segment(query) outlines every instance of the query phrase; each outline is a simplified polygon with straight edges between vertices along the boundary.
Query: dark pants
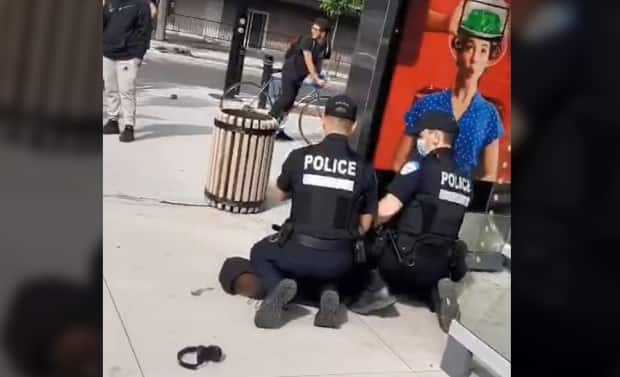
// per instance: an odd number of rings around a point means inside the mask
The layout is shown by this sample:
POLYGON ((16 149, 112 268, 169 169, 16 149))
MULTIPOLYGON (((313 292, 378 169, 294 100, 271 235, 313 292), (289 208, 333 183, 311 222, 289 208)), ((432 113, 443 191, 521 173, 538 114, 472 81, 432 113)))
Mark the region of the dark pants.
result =
POLYGON ((270 113, 271 115, 279 120, 281 120, 284 114, 289 112, 292 107, 297 96, 300 88, 303 82, 303 78, 300 79, 296 77, 283 73, 281 85, 281 95, 272 106, 270 113))
MULTIPOLYGON (((426 299, 439 280, 445 277, 450 277, 451 271, 451 250, 449 246, 439 247, 440 246, 420 245, 416 246, 415 257, 415 265, 409 266, 400 261, 392 244, 388 239, 378 251, 369 254, 368 268, 373 269, 377 268, 390 289, 394 293, 410 294, 421 298, 426 299)), ((372 246, 373 238, 367 248, 372 246)))
POLYGON ((417 250, 415 265, 410 267, 400 262, 395 252, 392 247, 387 245, 378 262, 378 267, 380 274, 394 293, 402 293, 426 296, 437 283, 441 279, 450 276, 450 261, 449 250, 442 248, 428 248, 424 250, 417 250))
POLYGON ((261 280, 264 292, 268 294, 283 278, 290 278, 296 280, 300 285, 316 287, 318 291, 329 285, 339 286, 346 277, 350 276, 353 266, 353 250, 331 251, 318 250, 300 245, 293 241, 289 241, 282 247, 270 242, 265 238, 254 245, 251 251, 250 260, 255 272, 261 280))

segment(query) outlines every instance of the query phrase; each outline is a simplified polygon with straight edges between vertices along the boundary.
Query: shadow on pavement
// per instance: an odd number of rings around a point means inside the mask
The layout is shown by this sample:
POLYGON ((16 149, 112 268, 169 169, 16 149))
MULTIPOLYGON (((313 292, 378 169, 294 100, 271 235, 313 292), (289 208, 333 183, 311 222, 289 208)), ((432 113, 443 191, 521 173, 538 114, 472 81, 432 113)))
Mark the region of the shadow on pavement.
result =
POLYGON ((297 304, 290 304, 284 312, 283 315, 284 323, 285 325, 293 321, 312 313, 309 309, 297 304))
POLYGON ((401 316, 399 312, 395 306, 391 306, 377 311, 372 312, 370 315, 382 318, 393 318, 401 316))
POLYGON ((169 124, 153 124, 142 127, 137 130, 136 140, 142 140, 159 138, 164 137, 182 136, 203 135, 210 135, 213 131, 211 127, 186 124, 177 124, 171 123, 169 124))

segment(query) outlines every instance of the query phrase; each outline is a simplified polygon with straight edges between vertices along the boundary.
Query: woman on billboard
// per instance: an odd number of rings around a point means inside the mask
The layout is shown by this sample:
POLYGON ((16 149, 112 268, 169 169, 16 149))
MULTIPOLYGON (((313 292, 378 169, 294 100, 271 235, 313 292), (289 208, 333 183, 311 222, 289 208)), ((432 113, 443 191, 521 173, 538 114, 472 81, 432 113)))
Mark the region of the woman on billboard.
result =
POLYGON ((461 16, 457 34, 452 40, 451 46, 456 59, 457 71, 453 88, 429 94, 417 100, 405 116, 406 132, 399 145, 395 159, 394 168, 397 172, 409 159, 416 140, 411 131, 423 113, 430 110, 444 111, 453 114, 459 125, 459 133, 455 142, 455 157, 457 164, 463 171, 473 173, 479 180, 492 181, 497 180, 497 170, 499 159, 499 139, 504 133, 502 121, 495 106, 479 93, 479 82, 486 69, 499 61, 505 51, 504 31, 507 20, 507 7, 482 6, 476 1, 467 1, 464 6, 459 6, 456 10, 461 16))

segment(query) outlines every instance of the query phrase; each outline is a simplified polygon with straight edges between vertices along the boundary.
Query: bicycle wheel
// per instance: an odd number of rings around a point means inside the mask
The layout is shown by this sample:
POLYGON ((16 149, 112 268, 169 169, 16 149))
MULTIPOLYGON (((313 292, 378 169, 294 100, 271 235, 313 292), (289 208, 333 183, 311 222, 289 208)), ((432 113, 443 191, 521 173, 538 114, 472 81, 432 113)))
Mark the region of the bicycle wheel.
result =
POLYGON ((272 103, 270 96, 268 94, 267 87, 263 87, 253 82, 241 82, 234 84, 225 90, 220 100, 220 109, 239 109, 265 112, 271 109, 272 103), (264 108, 259 108, 262 96, 264 99, 264 108))
POLYGON ((320 143, 324 136, 323 130, 321 126, 321 117, 323 113, 325 104, 329 98, 329 96, 321 96, 319 97, 313 97, 303 103, 301 106, 298 122, 298 126, 300 134, 304 140, 308 145, 320 143))

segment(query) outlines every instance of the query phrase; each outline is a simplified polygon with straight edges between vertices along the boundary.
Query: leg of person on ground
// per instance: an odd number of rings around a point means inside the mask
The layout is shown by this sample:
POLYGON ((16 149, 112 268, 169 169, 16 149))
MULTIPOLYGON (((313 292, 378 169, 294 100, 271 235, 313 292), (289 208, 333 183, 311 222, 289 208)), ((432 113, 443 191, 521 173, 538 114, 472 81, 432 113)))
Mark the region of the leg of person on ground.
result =
POLYGON ((124 129, 119 138, 123 142, 130 142, 134 140, 134 130, 136 114, 136 80, 139 67, 141 63, 140 59, 134 58, 134 59, 118 62, 116 71, 118 79, 121 102, 124 129))
POLYGON ((102 69, 103 67, 104 93, 104 97, 106 101, 106 107, 108 119, 103 129, 103 134, 118 134, 120 133, 118 121, 119 121, 121 108, 121 100, 119 92, 116 70, 116 62, 103 56, 102 69))

